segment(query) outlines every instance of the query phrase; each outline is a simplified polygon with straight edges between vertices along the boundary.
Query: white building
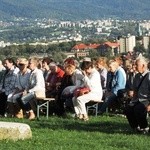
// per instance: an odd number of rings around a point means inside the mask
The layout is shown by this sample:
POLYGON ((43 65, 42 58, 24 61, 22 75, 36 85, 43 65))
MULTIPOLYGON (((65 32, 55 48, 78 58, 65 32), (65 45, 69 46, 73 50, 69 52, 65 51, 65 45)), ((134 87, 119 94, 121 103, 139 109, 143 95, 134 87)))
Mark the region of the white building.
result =
POLYGON ((8 42, 6 44, 4 41, 0 41, 0 47, 4 47, 12 45, 8 42))
POLYGON ((134 48, 136 45, 136 41, 135 36, 128 35, 127 37, 121 37, 118 42, 119 42, 120 46, 120 47, 119 50, 120 48, 120 53, 125 52, 132 52, 134 48))
POLYGON ((150 43, 150 36, 144 36, 142 42, 143 45, 145 49, 148 49, 148 47, 150 43))

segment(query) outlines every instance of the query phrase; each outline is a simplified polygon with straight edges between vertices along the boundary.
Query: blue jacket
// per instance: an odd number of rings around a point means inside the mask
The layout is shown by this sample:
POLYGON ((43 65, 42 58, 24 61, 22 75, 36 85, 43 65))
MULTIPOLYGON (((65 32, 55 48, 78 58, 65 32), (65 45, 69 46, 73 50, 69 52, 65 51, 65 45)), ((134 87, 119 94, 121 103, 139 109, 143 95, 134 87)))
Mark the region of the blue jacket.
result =
POLYGON ((112 81, 111 93, 112 91, 116 96, 118 91, 118 90, 125 89, 126 83, 126 74, 123 68, 119 67, 114 73, 112 81))

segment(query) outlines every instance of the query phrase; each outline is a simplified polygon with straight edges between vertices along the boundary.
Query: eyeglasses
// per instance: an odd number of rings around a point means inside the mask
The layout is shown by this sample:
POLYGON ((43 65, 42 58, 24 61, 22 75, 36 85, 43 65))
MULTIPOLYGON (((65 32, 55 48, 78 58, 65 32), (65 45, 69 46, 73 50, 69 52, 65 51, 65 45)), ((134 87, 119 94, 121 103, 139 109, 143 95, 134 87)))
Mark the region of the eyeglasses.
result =
POLYGON ((20 66, 24 66, 26 64, 17 64, 20 66))

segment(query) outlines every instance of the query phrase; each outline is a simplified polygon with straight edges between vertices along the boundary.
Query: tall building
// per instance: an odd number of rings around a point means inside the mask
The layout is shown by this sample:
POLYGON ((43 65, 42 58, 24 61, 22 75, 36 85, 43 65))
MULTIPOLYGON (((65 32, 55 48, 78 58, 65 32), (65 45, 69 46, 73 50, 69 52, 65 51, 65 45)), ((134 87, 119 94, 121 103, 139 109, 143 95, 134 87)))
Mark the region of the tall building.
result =
POLYGON ((150 43, 150 36, 143 36, 143 38, 142 43, 145 49, 147 50, 150 43))
POLYGON ((128 35, 127 37, 121 37, 118 42, 120 46, 119 51, 120 49, 120 53, 127 52, 132 52, 134 48, 136 45, 136 41, 135 36, 128 35))

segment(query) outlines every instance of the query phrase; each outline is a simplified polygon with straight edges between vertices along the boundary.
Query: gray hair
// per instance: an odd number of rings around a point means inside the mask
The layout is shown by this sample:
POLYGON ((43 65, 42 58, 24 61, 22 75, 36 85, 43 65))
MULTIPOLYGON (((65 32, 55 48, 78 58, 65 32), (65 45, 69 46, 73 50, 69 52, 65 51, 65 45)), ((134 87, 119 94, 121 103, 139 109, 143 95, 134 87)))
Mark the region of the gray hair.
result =
POLYGON ((148 59, 142 56, 140 56, 136 58, 136 61, 139 61, 144 64, 148 64, 148 59))

